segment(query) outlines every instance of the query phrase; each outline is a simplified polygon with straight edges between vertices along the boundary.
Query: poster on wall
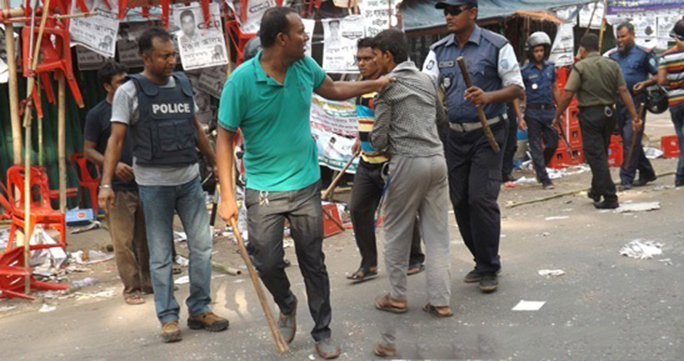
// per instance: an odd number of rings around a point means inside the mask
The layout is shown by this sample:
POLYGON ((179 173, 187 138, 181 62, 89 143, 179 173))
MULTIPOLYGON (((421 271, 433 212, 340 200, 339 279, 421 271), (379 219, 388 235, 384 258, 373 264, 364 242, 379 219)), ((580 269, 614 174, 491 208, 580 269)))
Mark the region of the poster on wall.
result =
POLYGON ((198 85, 197 84, 198 89, 206 93, 215 98, 220 99, 222 90, 225 82, 226 76, 226 66, 217 66, 219 67, 203 68, 200 74, 198 85))
MULTIPOLYGON (((114 57, 115 53, 117 35, 119 26, 117 2, 109 2, 111 8, 102 0, 84 0, 88 10, 98 12, 98 15, 93 16, 72 18, 69 25, 69 30, 72 46, 81 45, 105 57, 110 58, 114 57)), ((77 2, 73 1, 71 13, 75 14, 82 13, 81 9, 77 6, 77 2)))
POLYGON ((101 68, 107 61, 112 59, 103 56, 89 49, 82 46, 77 46, 76 48, 78 68, 81 71, 93 70, 97 70, 101 68))
POLYGON ((249 0, 246 9, 241 9, 241 1, 235 1, 233 6, 236 10, 236 14, 243 14, 244 10, 246 13, 246 21, 242 21, 242 17, 239 17, 240 21, 240 28, 243 33, 256 34, 260 28, 261 20, 265 11, 272 7, 276 6, 276 0, 249 0))
POLYGON ((368 37, 373 37, 382 31, 397 26, 398 23, 396 15, 396 0, 364 0, 359 6, 362 15, 365 19, 364 19, 366 35, 368 37))
POLYGON ((557 67, 572 65, 574 62, 574 56, 573 52, 574 48, 574 36, 573 29, 574 25, 571 23, 564 23, 559 25, 558 30, 551 49, 549 60, 553 61, 557 67))
POLYGON ((357 41, 365 36, 364 18, 359 15, 352 15, 339 19, 330 19, 322 20, 324 35, 323 69, 329 72, 336 73, 357 73, 356 58, 357 41))
POLYGON ((681 8, 684 7, 684 0, 608 0, 608 9, 607 14, 614 15, 614 14, 630 12, 633 13, 643 13, 647 11, 674 10, 679 11, 681 16, 681 8))
POLYGON ((188 6, 177 7, 173 9, 173 17, 174 25, 181 29, 176 34, 180 53, 180 57, 184 70, 189 70, 224 65, 228 63, 225 40, 222 28, 219 6, 217 3, 212 3, 209 8, 210 12, 210 17, 209 26, 205 25, 203 13, 199 4, 188 6))
POLYGON ((358 130, 358 121, 355 103, 352 101, 331 101, 314 94, 311 103, 310 120, 312 128, 315 128, 327 132, 348 137, 356 137, 358 130))
POLYGON ((603 21, 605 7, 603 2, 597 2, 593 3, 586 4, 580 9, 579 14, 579 26, 585 28, 591 26, 592 29, 600 29, 603 21))
POLYGON ((120 62, 126 65, 130 68, 136 68, 143 67, 144 64, 141 56, 139 52, 138 44, 137 40, 142 33, 150 27, 150 24, 146 22, 137 22, 135 23, 121 23, 119 27, 119 31, 117 43, 117 49, 119 61, 120 62))
POLYGON ((306 32, 309 38, 306 45, 306 56, 307 56, 311 57, 312 51, 312 42, 316 21, 313 19, 302 19, 305 28, 305 32, 306 32))
MULTIPOLYGON (((325 166, 334 170, 340 170, 344 167, 351 157, 352 153, 352 147, 356 139, 342 136, 329 132, 318 129, 312 127, 312 135, 316 142, 318 150, 318 160, 320 165, 325 166)), ((346 172, 351 173, 355 173, 358 165, 358 156, 346 172)))
MULTIPOLYGON (((7 83, 9 79, 9 75, 6 40, 4 24, 0 24, 0 83, 7 83)), ((15 55, 17 71, 21 71, 21 49, 19 46, 19 36, 15 31, 14 35, 15 55)))

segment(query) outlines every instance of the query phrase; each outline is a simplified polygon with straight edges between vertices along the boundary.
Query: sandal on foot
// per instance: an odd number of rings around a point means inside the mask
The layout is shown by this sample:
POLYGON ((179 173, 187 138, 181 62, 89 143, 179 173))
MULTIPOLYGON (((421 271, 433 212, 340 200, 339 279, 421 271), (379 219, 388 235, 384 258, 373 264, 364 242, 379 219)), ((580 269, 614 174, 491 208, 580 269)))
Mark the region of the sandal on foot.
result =
POLYGON ((373 350, 373 351, 376 356, 383 357, 394 357, 396 354, 396 349, 394 348, 388 348, 384 346, 379 342, 374 345, 373 350))
POLYGON ((406 301, 396 300, 392 299, 389 293, 385 294, 376 298, 375 303, 376 308, 380 310, 398 314, 406 313, 408 310, 407 303, 406 301))
POLYGON ((374 270, 370 268, 361 267, 354 273, 350 275, 347 275, 347 279, 354 281, 351 283, 360 283, 377 277, 378 275, 377 268, 374 270))
POLYGON ((429 303, 428 303, 421 309, 425 312, 440 318, 445 318, 453 316, 453 312, 451 310, 449 306, 438 307, 434 306, 429 303))
POLYGON ((124 295, 124 300, 127 304, 132 305, 140 305, 145 303, 146 302, 141 296, 139 293, 130 293, 132 294, 128 294, 124 295))
POLYGON ((416 264, 409 265, 409 267, 407 273, 408 276, 414 275, 422 272, 425 268, 425 266, 424 265, 420 263, 416 263, 416 264))

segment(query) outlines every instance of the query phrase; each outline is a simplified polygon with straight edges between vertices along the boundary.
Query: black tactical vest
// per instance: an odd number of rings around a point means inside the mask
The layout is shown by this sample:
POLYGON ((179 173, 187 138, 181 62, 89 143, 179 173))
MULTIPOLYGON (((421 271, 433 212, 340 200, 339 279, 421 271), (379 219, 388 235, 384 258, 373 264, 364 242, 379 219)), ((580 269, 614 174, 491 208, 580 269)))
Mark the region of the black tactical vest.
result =
POLYGON ((175 78, 176 86, 172 88, 166 88, 158 86, 141 74, 129 76, 136 86, 139 105, 139 120, 131 126, 134 146, 133 153, 137 164, 144 165, 168 165, 173 166, 194 164, 199 161, 196 149, 197 135, 194 125, 194 106, 192 85, 183 73, 178 72, 171 75, 175 78))

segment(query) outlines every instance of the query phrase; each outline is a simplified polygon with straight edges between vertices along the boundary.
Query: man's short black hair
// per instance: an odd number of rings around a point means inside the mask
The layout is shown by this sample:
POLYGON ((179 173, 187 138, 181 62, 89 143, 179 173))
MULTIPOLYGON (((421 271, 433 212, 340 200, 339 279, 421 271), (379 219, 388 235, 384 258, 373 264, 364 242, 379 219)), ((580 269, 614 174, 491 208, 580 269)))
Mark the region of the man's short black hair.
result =
POLYGON ((598 47, 599 40, 597 35, 595 34, 590 33, 586 34, 581 38, 580 45, 582 47, 588 52, 597 51, 599 50, 598 47))
POLYGON ((141 55, 147 53, 153 49, 153 41, 156 37, 165 42, 168 41, 172 41, 171 35, 167 31, 160 27, 152 27, 141 34, 138 39, 139 51, 141 55))
POLYGON ((183 18, 189 16, 193 18, 193 21, 195 16, 193 11, 191 9, 187 9, 182 12, 181 13, 179 19, 182 21, 183 18))
POLYGON ((268 48, 274 45, 278 34, 283 33, 285 34, 289 32, 290 26, 287 16, 292 13, 296 13, 296 11, 288 7, 274 7, 267 10, 264 14, 261 22, 259 35, 261 42, 263 48, 268 48))
POLYGON ((102 85, 106 84, 110 84, 114 76, 128 72, 128 68, 126 65, 113 61, 109 61, 104 64, 99 70, 97 75, 99 81, 102 85))
POLYGON ((367 38, 362 38, 358 40, 357 45, 357 47, 358 49, 363 48, 372 48, 373 46, 373 38, 369 37, 365 37, 367 38))
POLYGON ((635 32, 635 28, 633 24, 628 21, 627 21, 618 25, 617 30, 618 31, 622 30, 623 28, 627 28, 628 32, 632 34, 636 33, 635 32))
POLYGON ((384 53, 389 51, 392 55, 395 63, 398 64, 408 60, 409 44, 406 35, 401 31, 397 29, 389 29, 381 32, 373 38, 372 47, 379 50, 384 53))

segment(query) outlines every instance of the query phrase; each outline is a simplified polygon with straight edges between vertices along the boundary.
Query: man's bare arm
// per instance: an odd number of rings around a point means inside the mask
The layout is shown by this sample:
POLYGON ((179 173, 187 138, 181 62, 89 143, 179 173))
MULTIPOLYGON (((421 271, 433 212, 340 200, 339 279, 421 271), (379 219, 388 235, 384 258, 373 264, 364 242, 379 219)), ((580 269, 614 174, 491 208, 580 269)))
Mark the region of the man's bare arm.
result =
POLYGON ((101 167, 103 166, 104 162, 104 155, 102 154, 96 149, 97 143, 92 141, 86 140, 84 142, 84 152, 86 156, 87 160, 101 167))
POLYGON ((327 99, 334 100, 345 100, 368 93, 382 90, 391 80, 385 76, 378 79, 358 82, 349 82, 339 81, 335 82, 328 76, 326 76, 325 80, 318 88, 314 90, 315 93, 327 99))
POLYGON ((231 220, 237 218, 238 211, 235 199, 235 191, 233 188, 233 172, 235 165, 234 154, 235 142, 234 144, 236 134, 225 129, 219 125, 217 140, 217 154, 219 154, 216 160, 217 173, 221 190, 221 201, 219 209, 219 213, 226 223, 231 220))
POLYGON ((216 166, 216 155, 202 127, 196 117, 193 117, 194 124, 197 134, 197 145, 200 150, 207 159, 212 166, 216 166))

